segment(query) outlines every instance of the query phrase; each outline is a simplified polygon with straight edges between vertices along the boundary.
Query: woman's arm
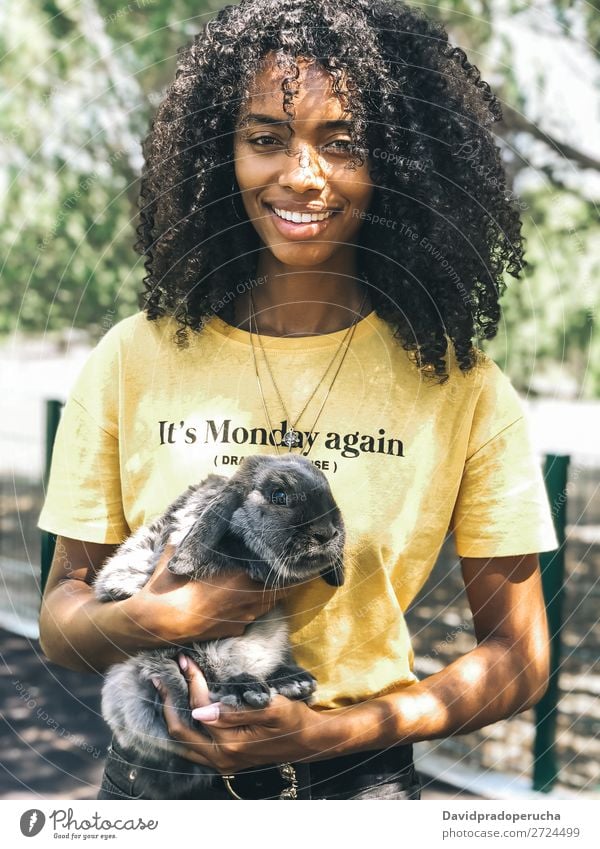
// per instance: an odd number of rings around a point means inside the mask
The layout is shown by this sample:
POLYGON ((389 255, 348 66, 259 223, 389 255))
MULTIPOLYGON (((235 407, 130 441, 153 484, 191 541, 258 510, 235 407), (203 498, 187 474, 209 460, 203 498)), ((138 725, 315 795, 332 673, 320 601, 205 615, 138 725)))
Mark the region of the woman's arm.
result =
POLYGON ((248 623, 271 608, 280 596, 251 581, 245 574, 225 575, 211 581, 198 582, 171 574, 166 567, 175 547, 169 545, 146 586, 133 596, 121 601, 99 602, 94 595, 92 581, 101 566, 117 547, 58 536, 52 565, 42 602, 40 617, 40 640, 42 649, 51 661, 75 670, 100 671, 142 649, 173 643, 184 644, 199 640, 242 634, 248 623))
POLYGON ((549 635, 537 553, 510 557, 487 558, 461 558, 462 571, 473 619, 477 646, 439 672, 409 687, 352 707, 328 712, 322 716, 324 730, 328 727, 334 754, 390 746, 397 742, 412 743, 464 733, 480 728, 522 711, 536 704, 547 689, 549 674, 549 635), (336 713, 344 728, 335 730, 336 713))
MULTIPOLYGON (((204 722, 210 738, 182 726, 171 706, 169 695, 161 690, 165 703, 165 714, 171 736, 187 744, 186 757, 227 772, 265 763, 299 760, 315 761, 349 753, 445 737, 474 730, 519 712, 535 704, 546 690, 549 671, 549 641, 538 556, 531 554, 511 557, 462 559, 462 570, 474 621, 477 647, 427 679, 398 691, 353 706, 323 711, 278 696, 263 710, 233 711, 222 705, 217 721, 204 722)), ((205 703, 197 673, 185 676, 194 683, 190 690, 192 707, 205 703)), ((209 714, 215 709, 208 706, 204 712, 209 714)))
MULTIPOLYGON (((111 556, 118 546, 81 541, 58 536, 52 563, 41 605, 39 625, 41 648, 51 661, 75 670, 100 670, 114 661, 127 657, 127 630, 133 630, 131 619, 124 614, 124 603, 102 604, 96 601, 91 585, 92 579, 106 559, 111 556), (123 635, 119 641, 116 636, 119 632, 123 635)), ((135 641, 135 632, 129 636, 135 641)))

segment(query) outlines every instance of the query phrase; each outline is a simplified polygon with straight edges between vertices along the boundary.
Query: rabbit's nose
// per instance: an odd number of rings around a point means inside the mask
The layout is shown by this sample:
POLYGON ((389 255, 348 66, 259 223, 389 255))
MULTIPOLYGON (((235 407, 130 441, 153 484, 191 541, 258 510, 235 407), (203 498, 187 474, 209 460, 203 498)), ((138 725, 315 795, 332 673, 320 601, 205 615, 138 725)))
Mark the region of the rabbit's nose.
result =
POLYGON ((329 542, 337 537, 339 532, 336 528, 332 527, 328 529, 320 530, 313 532, 313 537, 318 543, 323 544, 329 542))

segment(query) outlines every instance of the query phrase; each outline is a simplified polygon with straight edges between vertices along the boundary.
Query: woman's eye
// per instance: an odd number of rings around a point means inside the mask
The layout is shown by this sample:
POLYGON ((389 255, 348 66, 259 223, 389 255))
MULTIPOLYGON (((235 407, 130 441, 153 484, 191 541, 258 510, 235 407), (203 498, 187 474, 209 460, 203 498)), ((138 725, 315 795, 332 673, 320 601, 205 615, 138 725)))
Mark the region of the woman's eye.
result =
POLYGON ((287 497, 286 492, 280 489, 276 489, 271 492, 271 503, 279 505, 287 505, 287 497))
POLYGON ((324 149, 333 148, 337 152, 346 153, 350 153, 352 149, 353 143, 351 140, 345 140, 341 139, 339 140, 335 140, 326 145, 324 149))
MULTIPOLYGON (((350 153, 352 149, 353 144, 351 140, 346 140, 340 139, 328 143, 320 147, 320 151, 329 152, 333 151, 336 153, 350 153)), ((272 136, 264 135, 247 140, 250 144, 259 147, 271 147, 280 144, 280 140, 272 136)))
POLYGON ((277 144, 279 142, 276 138, 268 136, 260 136, 249 140, 250 144, 257 145, 255 146, 262 147, 273 146, 273 144, 277 144))

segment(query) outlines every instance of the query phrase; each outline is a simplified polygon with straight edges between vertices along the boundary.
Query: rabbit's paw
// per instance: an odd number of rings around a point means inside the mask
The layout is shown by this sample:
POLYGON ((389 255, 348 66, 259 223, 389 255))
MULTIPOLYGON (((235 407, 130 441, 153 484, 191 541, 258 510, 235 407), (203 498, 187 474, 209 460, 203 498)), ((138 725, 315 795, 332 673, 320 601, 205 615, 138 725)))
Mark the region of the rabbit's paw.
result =
POLYGON ((248 706, 260 708, 266 707, 271 700, 271 692, 269 686, 264 682, 250 675, 241 674, 232 677, 225 682, 219 684, 218 690, 219 702, 239 708, 248 706))
POLYGON ((317 684, 316 679, 307 671, 298 666, 290 665, 281 665, 269 678, 269 685, 280 694, 290 699, 297 700, 304 700, 309 698, 316 688, 317 684))

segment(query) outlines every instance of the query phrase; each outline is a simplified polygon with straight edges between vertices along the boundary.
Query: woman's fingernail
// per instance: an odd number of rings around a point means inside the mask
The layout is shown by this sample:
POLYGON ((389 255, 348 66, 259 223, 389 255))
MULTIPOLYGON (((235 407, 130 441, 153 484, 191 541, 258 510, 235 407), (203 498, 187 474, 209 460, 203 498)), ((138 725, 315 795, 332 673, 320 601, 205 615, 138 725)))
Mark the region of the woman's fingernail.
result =
POLYGON ((181 670, 184 671, 188 668, 188 663, 187 658, 183 655, 179 655, 178 658, 178 662, 181 670))
POLYGON ((218 719, 220 714, 219 707, 215 705, 208 705, 193 709, 191 714, 194 719, 201 721, 213 721, 218 719))
POLYGON ((160 680, 158 678, 154 677, 152 677, 151 680, 154 686, 157 690, 160 690, 161 684, 160 680))

